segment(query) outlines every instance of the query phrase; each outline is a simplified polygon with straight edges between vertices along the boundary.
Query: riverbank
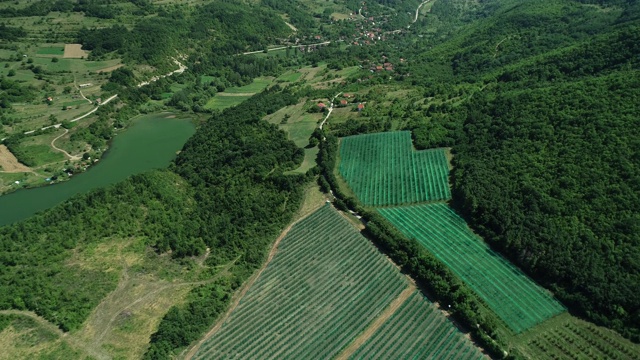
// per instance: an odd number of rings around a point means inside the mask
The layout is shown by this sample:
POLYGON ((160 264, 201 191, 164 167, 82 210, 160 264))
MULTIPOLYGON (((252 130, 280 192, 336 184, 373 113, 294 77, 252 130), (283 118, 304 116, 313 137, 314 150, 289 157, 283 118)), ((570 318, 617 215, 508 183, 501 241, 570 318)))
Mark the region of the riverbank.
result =
POLYGON ((100 160, 96 162, 90 159, 95 166, 78 169, 67 173, 65 182, 62 178, 47 182, 40 182, 37 186, 27 189, 20 188, 0 197, 0 226, 21 220, 34 214, 54 206, 74 195, 112 184, 123 180, 129 176, 153 169, 164 168, 169 165, 189 137, 195 133, 195 124, 191 117, 186 118, 174 113, 164 112, 140 116, 133 119, 131 125, 125 130, 117 133, 109 147, 100 160))

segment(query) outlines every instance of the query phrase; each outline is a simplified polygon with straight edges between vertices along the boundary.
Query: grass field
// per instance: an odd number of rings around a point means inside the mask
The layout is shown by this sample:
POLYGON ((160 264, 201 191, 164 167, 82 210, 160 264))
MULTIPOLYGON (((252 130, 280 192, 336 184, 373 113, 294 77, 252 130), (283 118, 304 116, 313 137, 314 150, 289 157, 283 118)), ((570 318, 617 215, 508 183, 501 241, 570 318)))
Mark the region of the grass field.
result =
POLYGON ((229 94, 233 94, 242 93, 240 94, 249 93, 258 93, 264 89, 272 83, 273 79, 269 78, 255 78, 252 83, 244 86, 228 88, 223 92, 229 94))
POLYGON ((205 106, 206 109, 221 110, 237 105, 250 98, 250 95, 244 96, 225 96, 223 92, 214 97, 209 100, 205 106))
MULTIPOLYGON (((412 286, 404 276, 343 217, 330 206, 326 205, 292 227, 280 244, 276 255, 230 316, 221 326, 202 346, 196 355, 195 359, 222 358, 240 358, 273 359, 278 358, 323 359, 335 357, 361 334, 365 333, 369 326, 391 303, 412 286)), ((434 313, 440 322, 445 321, 442 314, 434 313)))
POLYGON ((302 75, 302 73, 295 71, 297 72, 289 72, 285 73, 277 78, 276 80, 280 81, 289 82, 294 82, 298 80, 302 75))
POLYGON ((351 136, 343 138, 340 147, 340 159, 339 172, 357 196, 365 205, 380 206, 449 199, 450 193, 448 182, 449 167, 443 149, 415 151, 412 146, 410 131, 351 136))
POLYGON ((284 174, 303 174, 316 165, 316 160, 319 150, 318 146, 311 148, 305 148, 304 150, 305 154, 303 162, 298 168, 287 172, 284 174))
POLYGON ((432 359, 439 358, 462 359, 480 359, 485 358, 483 354, 460 334, 457 328, 441 314, 439 310, 420 293, 416 291, 373 335, 370 339, 359 348, 350 359, 370 359, 374 358, 401 359, 432 359))
POLYGON ((37 53, 39 55, 58 55, 62 56, 64 53, 64 46, 45 46, 38 48, 37 53))
POLYGON ((380 209, 378 211, 408 237, 414 238, 444 263, 459 277, 473 289, 506 324, 514 333, 519 333, 565 311, 564 307, 549 294, 509 262, 493 251, 477 236, 470 231, 463 219, 457 215, 445 204, 432 204, 380 209))

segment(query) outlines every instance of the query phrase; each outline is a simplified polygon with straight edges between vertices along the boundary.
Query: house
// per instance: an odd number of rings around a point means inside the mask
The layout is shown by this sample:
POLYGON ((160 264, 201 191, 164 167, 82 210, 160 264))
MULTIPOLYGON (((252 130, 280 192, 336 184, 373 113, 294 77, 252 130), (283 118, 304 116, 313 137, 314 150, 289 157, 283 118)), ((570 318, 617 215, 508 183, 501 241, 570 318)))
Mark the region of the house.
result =
POLYGON ((357 109, 359 112, 363 110, 364 108, 364 104, 360 103, 357 105, 357 109))
POLYGON ((348 93, 346 93, 342 95, 346 98, 351 98, 355 95, 348 93))
POLYGON ((341 101, 340 99, 340 105, 342 106, 346 106, 348 104, 347 100, 342 99, 341 101))
POLYGON ((321 108, 319 109, 324 110, 326 107, 327 106, 323 103, 321 102, 317 104, 318 108, 321 108))

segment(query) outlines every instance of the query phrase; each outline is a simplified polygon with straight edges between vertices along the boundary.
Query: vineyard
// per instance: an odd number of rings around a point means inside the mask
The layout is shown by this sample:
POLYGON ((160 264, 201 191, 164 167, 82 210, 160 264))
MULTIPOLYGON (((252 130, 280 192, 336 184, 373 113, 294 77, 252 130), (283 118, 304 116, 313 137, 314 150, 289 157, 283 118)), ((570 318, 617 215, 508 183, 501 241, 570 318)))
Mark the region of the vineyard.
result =
POLYGON ((640 359, 640 348, 626 339, 608 329, 599 327, 587 322, 566 315, 560 317, 559 321, 551 321, 550 325, 543 324, 541 329, 524 335, 520 341, 523 346, 521 350, 527 357, 538 359, 556 359, 560 358, 579 359, 603 359, 626 360, 640 359))
POLYGON ((413 149, 410 131, 401 131, 343 137, 340 148, 340 162, 339 171, 342 176, 361 202, 366 205, 377 206, 406 204, 410 203, 450 199, 450 192, 448 181, 449 169, 447 160, 443 149, 438 149, 419 151, 413 149))
POLYGON ((519 333, 565 311, 565 308, 543 289, 505 259, 491 250, 483 241, 469 230, 465 222, 444 203, 380 209, 379 212, 407 236, 415 238, 446 265, 475 291, 489 306, 515 333, 519 333))
POLYGON ((373 335, 373 336, 354 353, 351 359, 394 358, 401 359, 432 359, 439 358, 462 359, 483 359, 484 355, 460 334, 458 330, 419 292, 415 292, 373 335))
MULTIPOLYGON (((280 243, 277 254, 220 329, 205 341, 194 358, 199 359, 251 358, 256 359, 294 358, 299 359, 326 359, 335 357, 372 323, 386 307, 409 286, 408 280, 344 218, 331 207, 327 205, 295 225, 280 243)), ((446 327, 448 336, 462 337, 458 332, 449 333, 452 327, 441 314, 428 309, 438 327, 419 327, 428 330, 438 331, 434 336, 440 336, 440 327, 446 327)), ((444 354, 460 350, 456 347, 437 348, 444 354)), ((408 341, 423 340, 413 338, 411 334, 397 334, 408 341)), ((408 348, 430 345, 426 343, 422 345, 409 344, 408 348)), ((423 315, 412 313, 421 319, 423 315)), ((468 341, 466 346, 473 346, 468 341)))

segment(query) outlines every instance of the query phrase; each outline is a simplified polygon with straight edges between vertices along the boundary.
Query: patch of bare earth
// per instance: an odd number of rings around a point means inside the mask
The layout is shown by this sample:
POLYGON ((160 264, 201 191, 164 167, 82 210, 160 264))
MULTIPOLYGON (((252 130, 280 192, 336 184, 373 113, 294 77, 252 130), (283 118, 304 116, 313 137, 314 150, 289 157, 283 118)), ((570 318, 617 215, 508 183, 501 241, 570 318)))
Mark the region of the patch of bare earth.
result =
POLYGON ((84 50, 82 50, 82 45, 80 44, 65 44, 63 58, 85 58, 88 56, 88 52, 84 50))
POLYGON ((20 163, 17 159, 9 150, 5 145, 0 145, 0 169, 4 172, 11 173, 28 172, 33 171, 28 167, 20 163))
POLYGON ((336 357, 336 360, 346 360, 359 348, 368 341, 383 324, 387 321, 416 290, 416 287, 411 283, 397 298, 393 300, 389 306, 358 336, 355 340, 336 357))

